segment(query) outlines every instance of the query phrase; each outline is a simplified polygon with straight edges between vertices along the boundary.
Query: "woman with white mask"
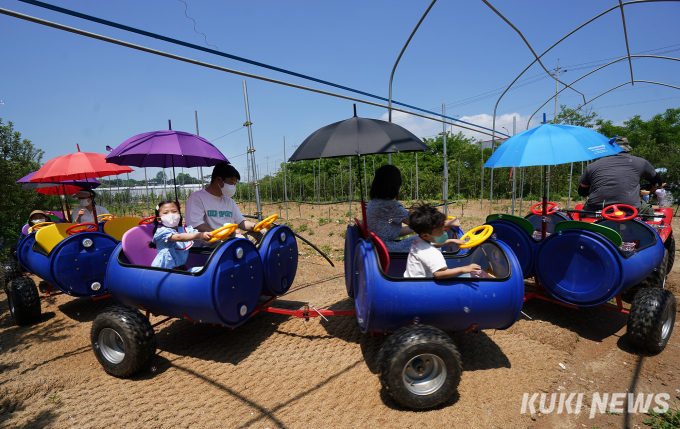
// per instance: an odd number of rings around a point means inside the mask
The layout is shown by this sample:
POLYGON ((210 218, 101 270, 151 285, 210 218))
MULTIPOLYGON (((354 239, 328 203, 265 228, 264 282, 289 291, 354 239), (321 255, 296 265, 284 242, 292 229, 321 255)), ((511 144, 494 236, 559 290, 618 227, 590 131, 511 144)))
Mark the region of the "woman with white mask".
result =
MULTIPOLYGON (((209 232, 228 224, 237 224, 241 230, 252 231, 256 223, 245 220, 238 207, 232 198, 236 190, 236 185, 240 179, 240 174, 231 164, 224 162, 215 166, 213 170, 210 185, 204 190, 200 190, 191 194, 186 203, 186 222, 198 231, 209 232)), ((216 241, 215 245, 220 243, 216 241)))
POLYGON ((94 211, 96 208, 96 215, 109 214, 107 209, 98 205, 93 206, 94 197, 96 197, 96 193, 91 190, 81 190, 75 194, 79 202, 80 208, 73 211, 72 216, 73 222, 77 224, 84 223, 96 223, 94 219, 94 211))

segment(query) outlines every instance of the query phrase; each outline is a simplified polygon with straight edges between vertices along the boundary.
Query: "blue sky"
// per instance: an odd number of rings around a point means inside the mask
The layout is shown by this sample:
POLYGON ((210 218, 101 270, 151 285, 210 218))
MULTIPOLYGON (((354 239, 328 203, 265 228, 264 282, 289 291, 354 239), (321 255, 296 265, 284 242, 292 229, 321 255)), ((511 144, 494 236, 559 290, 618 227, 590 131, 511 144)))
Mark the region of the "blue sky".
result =
MULTIPOLYGON (((194 111, 198 111, 200 134, 210 141, 239 128, 245 122, 242 77, 148 54, 6 16, 0 14, 0 38, 3 42, 3 64, 0 68, 0 116, 45 152, 44 160, 75 151, 77 142, 83 151, 104 153, 105 145, 116 146, 135 134, 166 128, 170 118, 175 130, 195 132, 194 111)), ((426 0, 318 1, 185 1, 197 27, 219 50, 387 97, 390 71, 401 48, 430 1, 426 0)), ((446 102, 448 115, 490 127, 497 89, 507 86, 534 58, 519 36, 481 1, 439 0, 423 23, 400 62, 394 79, 393 99, 439 112, 446 102)), ((352 102, 247 78, 253 134, 260 172, 272 171, 283 159, 283 136, 287 143, 287 154, 317 128, 352 116, 352 102)), ((539 54, 582 22, 619 3, 612 0, 600 1, 505 0, 492 2, 526 37, 539 54)), ((204 36, 194 32, 194 23, 185 17, 185 4, 178 0, 52 1, 55 5, 204 46, 204 36)), ((604 61, 626 55, 620 11, 614 10, 575 34, 543 57, 546 67, 555 69, 558 59, 567 72, 560 77, 569 83, 604 61)), ((234 69, 348 95, 348 93, 294 77, 97 24, 13 0, 1 0, 0 7, 115 38, 234 69)), ((658 2, 625 7, 631 54, 654 50, 648 53, 680 58, 679 2, 658 2)), ((646 118, 680 104, 680 90, 637 82, 632 88, 629 84, 594 101, 593 108, 603 117, 619 124, 637 113, 646 118)), ((527 117, 555 92, 555 82, 536 64, 521 77, 526 85, 507 93, 498 106, 497 130, 512 129, 512 116, 518 118, 518 132, 525 129, 527 117)), ((632 63, 635 78, 680 86, 680 62, 639 58, 632 63)), ((589 98, 631 79, 628 61, 622 61, 575 84, 589 98)), ((245 176, 246 130, 241 129, 213 142, 245 176)), ((421 137, 433 136, 442 130, 442 123, 396 113, 394 119, 421 137)), ((358 116, 387 119, 386 109, 359 104, 358 116)), ((560 95, 560 103, 574 108, 582 97, 569 89, 560 95)), ((553 100, 540 111, 553 116, 553 100)), ((142 169, 130 176, 143 179, 142 169)))

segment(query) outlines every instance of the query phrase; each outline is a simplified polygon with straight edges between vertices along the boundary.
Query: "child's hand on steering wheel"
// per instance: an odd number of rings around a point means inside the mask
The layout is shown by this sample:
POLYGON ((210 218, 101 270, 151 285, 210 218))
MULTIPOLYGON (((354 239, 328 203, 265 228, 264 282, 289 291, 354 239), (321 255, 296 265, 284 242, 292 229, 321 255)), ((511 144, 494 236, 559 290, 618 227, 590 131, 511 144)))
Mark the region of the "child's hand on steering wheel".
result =
POLYGON ((205 241, 211 240, 213 237, 213 235, 209 232, 201 232, 199 238, 198 236, 198 240, 205 241))

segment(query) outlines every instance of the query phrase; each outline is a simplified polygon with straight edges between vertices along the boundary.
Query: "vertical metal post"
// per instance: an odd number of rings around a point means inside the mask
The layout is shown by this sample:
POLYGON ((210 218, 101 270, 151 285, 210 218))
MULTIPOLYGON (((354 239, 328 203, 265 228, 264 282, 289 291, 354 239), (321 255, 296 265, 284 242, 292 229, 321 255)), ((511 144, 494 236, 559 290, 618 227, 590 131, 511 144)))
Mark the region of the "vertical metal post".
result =
MULTIPOLYGON (((447 142, 446 123, 442 121, 443 131, 443 159, 444 161, 443 170, 444 173, 443 184, 444 215, 448 215, 448 171, 447 146, 447 142)), ((446 104, 442 103, 442 119, 445 120, 445 105, 446 104)))
POLYGON ((286 219, 288 222, 288 206, 287 185, 287 173, 286 164, 287 160, 285 150, 285 135, 283 138, 283 146, 284 164, 283 162, 284 170, 284 197, 286 208, 286 219))
POLYGON ((344 199, 344 193, 343 176, 342 165, 341 161, 339 161, 340 165, 340 172, 341 178, 340 182, 341 192, 341 201, 345 200, 344 199))
POLYGON ((320 210, 321 196, 321 183, 322 179, 321 172, 321 168, 320 164, 321 158, 319 158, 318 165, 319 176, 318 185, 318 207, 320 210))
MULTIPOLYGON (((244 96, 246 115, 246 122, 248 131, 249 141, 249 146, 250 158, 252 166, 253 172, 256 173, 256 168, 253 143, 252 132, 252 123, 250 120, 250 116, 246 82, 244 79, 243 84, 244 96)), ((260 222, 262 220, 262 216, 259 193, 259 186, 256 180, 254 188, 256 201, 257 212, 256 214, 260 222)))
MULTIPOLYGON (((202 166, 198 168, 200 169, 199 170, 201 182, 201 189, 205 189, 203 188, 205 187, 202 166)), ((199 128, 197 115, 197 111, 195 111, 196 134, 196 135, 200 135, 199 132, 199 128)))
POLYGON ((410 198, 412 202, 413 200, 413 195, 414 197, 413 188, 413 167, 411 167, 410 170, 410 182, 411 180, 410 187, 410 198))
POLYGON ((419 187, 418 170, 418 155, 416 152, 416 200, 419 200, 419 187))
POLYGON ((520 186, 520 198, 519 211, 518 215, 522 217, 522 208, 523 198, 524 180, 525 174, 524 176, 525 171, 525 167, 521 167, 520 186))
POLYGON ((484 167, 483 146, 483 141, 480 141, 481 157, 481 164, 480 168, 481 172, 481 176, 480 195, 480 209, 484 208, 483 207, 483 198, 484 200, 483 193, 484 173, 483 169, 484 167))

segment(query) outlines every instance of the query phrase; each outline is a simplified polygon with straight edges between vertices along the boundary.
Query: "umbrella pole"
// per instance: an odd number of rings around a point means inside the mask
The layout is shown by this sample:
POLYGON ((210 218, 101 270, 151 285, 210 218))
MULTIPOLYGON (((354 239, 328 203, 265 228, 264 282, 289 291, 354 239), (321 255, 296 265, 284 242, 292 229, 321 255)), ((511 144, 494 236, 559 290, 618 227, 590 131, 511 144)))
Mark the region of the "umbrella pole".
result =
MULTIPOLYGON (((367 221, 366 210, 366 204, 364 198, 364 189, 362 185, 361 177, 361 173, 359 170, 359 185, 361 196, 361 208, 363 220, 364 228, 368 231, 367 221)), ((359 155, 357 155, 357 158, 359 162, 359 155)), ((365 171, 364 169, 364 173, 365 175, 365 171)))
POLYGON ((541 240, 545 240, 546 236, 547 224, 547 199, 548 201, 547 192, 547 186, 548 182, 546 169, 543 169, 543 180, 545 184, 543 188, 544 189, 542 201, 542 223, 541 240))
MULTIPOLYGON (((179 201, 177 189, 176 178, 175 172, 174 157, 171 157, 172 162, 173 174, 173 184, 175 192, 176 200, 178 206, 179 208, 179 201)), ((180 209, 180 213, 181 215, 181 211, 180 209)))
MULTIPOLYGON (((99 227, 98 222, 96 208, 96 202, 93 194, 91 193, 92 204, 93 208, 93 222, 96 226, 96 231, 99 231, 99 227)), ((87 173, 85 173, 84 172, 85 178, 86 183, 88 179, 87 177, 87 173)))

